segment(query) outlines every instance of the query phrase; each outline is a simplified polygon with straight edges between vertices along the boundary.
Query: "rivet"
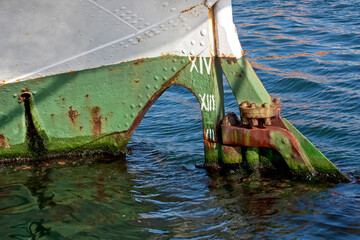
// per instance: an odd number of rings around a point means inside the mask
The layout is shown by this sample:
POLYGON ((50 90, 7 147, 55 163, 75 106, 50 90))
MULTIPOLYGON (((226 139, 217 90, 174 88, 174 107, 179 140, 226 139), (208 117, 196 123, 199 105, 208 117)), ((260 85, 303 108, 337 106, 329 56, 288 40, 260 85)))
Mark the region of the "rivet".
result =
POLYGON ((200 46, 204 46, 205 44, 205 42, 204 41, 200 41, 200 46))
POLYGON ((135 117, 135 114, 133 113, 132 112, 131 117, 135 117))
POLYGON ((129 127, 129 124, 127 123, 126 122, 125 127, 129 127))
POLYGON ((159 80, 159 77, 157 76, 154 77, 155 80, 159 80))
POLYGON ((19 96, 17 94, 13 94, 13 98, 15 98, 19 96))
POLYGON ((195 53, 192 49, 190 52, 190 55, 195 55, 195 53))
POLYGON ((184 48, 182 51, 183 54, 186 54, 186 50, 184 48))
POLYGON ((132 18, 136 18, 137 16, 138 15, 134 14, 133 13, 132 18))
POLYGON ((149 99, 151 96, 152 95, 148 94, 145 96, 149 99))
POLYGON ((176 8, 171 8, 170 12, 171 11, 172 12, 176 11, 176 8))
POLYGON ((173 72, 176 72, 177 70, 176 66, 175 68, 174 66, 172 69, 173 72))
POLYGON ((141 107, 143 106, 142 103, 139 103, 138 106, 141 107))
POLYGON ((165 71, 169 70, 165 67, 162 69, 165 71))
POLYGON ((125 114, 125 117, 128 118, 130 116, 127 114, 125 114))
POLYGON ((177 59, 173 58, 172 61, 172 62, 176 63, 174 62, 177 62, 177 59))
POLYGON ((149 89, 150 87, 150 85, 146 85, 146 88, 149 89))
POLYGON ((167 77, 165 76, 163 76, 163 80, 167 80, 167 77))
POLYGON ((185 64, 183 63, 186 63, 186 61, 187 60, 183 59, 182 58, 181 63, 185 64))
POLYGON ((195 45, 195 40, 191 40, 191 45, 195 45))
POLYGON ((200 32, 200 33, 202 36, 206 36, 207 32, 207 30, 206 29, 202 29, 200 32))
POLYGON ((163 28, 166 26, 162 24, 158 27, 163 28))
POLYGON ((142 98, 142 95, 140 94, 139 93, 138 98, 142 98))
POLYGON ((256 108, 256 104, 255 103, 251 103, 250 106, 250 108, 254 108, 252 109, 256 108))
POLYGON ((169 20, 168 22, 169 24, 173 24, 175 22, 173 20, 169 20))
POLYGON ((192 30, 191 29, 191 26, 187 26, 186 29, 188 31, 192 30))
POLYGON ((266 126, 270 126, 271 124, 271 118, 265 118, 265 124, 266 126))
POLYGON ((154 89, 158 89, 158 85, 156 85, 155 84, 154 89))
POLYGON ((135 105, 133 104, 130 105, 131 108, 135 108, 135 105))
POLYGON ((264 103, 263 106, 265 108, 269 108, 271 106, 267 103, 264 103))

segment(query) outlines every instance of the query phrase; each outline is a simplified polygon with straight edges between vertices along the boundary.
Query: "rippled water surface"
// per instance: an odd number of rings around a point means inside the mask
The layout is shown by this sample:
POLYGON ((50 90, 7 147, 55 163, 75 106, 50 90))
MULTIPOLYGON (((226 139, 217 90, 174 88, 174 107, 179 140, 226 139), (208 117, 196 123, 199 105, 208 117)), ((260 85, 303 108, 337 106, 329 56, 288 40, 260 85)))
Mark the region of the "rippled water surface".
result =
MULTIPOLYGON (((282 99, 284 116, 289 120, 321 150, 342 172, 349 173, 352 182, 348 184, 327 185, 303 183, 280 179, 274 180, 257 177, 243 178, 240 173, 214 174, 194 166, 204 161, 200 107, 194 96, 188 90, 178 87, 172 87, 154 104, 136 131, 129 145, 131 150, 126 158, 113 160, 93 159, 58 160, 36 166, 12 166, 2 167, 0 174, 0 239, 215 239, 360 239, 360 185, 355 182, 355 177, 360 175, 360 1, 341 0, 317 1, 245 1, 235 0, 233 4, 234 19, 243 48, 268 91, 282 99)), ((235 100, 225 81, 226 112, 238 112, 235 100)))

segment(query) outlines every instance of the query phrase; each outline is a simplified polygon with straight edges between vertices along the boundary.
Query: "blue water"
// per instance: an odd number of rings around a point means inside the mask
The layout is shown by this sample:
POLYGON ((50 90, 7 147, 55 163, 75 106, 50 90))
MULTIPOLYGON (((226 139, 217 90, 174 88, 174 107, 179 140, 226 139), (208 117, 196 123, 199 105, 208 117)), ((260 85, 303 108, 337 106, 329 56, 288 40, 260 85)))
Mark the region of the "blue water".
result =
MULTIPOLYGON (((194 166, 204 162, 200 108, 194 96, 187 90, 180 87, 172 87, 154 104, 134 134, 129 144, 130 151, 126 158, 113 161, 98 161, 90 159, 79 159, 72 161, 58 160, 52 163, 43 163, 38 166, 9 166, 0 171, 0 239, 263 239, 360 239, 360 185, 355 179, 360 173, 360 2, 347 0, 319 1, 246 1, 235 0, 233 4, 234 20, 243 49, 267 90, 276 97, 280 97, 283 104, 282 115, 290 121, 344 173, 349 175, 352 183, 335 185, 313 184, 284 180, 260 179, 243 179, 237 173, 221 174, 211 174, 194 166)), ((226 112, 239 112, 235 100, 224 78, 225 90, 226 112)))

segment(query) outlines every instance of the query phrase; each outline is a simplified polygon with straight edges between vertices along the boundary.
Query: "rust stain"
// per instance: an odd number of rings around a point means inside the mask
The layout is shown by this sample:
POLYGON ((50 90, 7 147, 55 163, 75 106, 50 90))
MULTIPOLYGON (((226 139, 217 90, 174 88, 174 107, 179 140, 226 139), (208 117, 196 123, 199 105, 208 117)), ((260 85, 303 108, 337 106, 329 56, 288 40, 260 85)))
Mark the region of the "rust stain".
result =
POLYGON ((88 99, 89 98, 89 94, 87 94, 84 96, 88 99))
POLYGON ((92 124, 92 131, 93 135, 101 135, 102 131, 102 122, 101 118, 102 118, 100 111, 100 108, 97 106, 96 106, 92 108, 91 107, 92 124))
POLYGON ((83 130, 83 126, 81 126, 79 128, 81 132, 83 130))
POLYGON ((237 59, 236 58, 228 57, 227 57, 229 59, 226 60, 229 65, 234 64, 238 63, 237 62, 237 59))
POLYGON ((0 147, 6 148, 4 147, 6 147, 5 136, 2 134, 0 134, 0 147))
POLYGON ((62 99, 61 99, 64 104, 65 102, 65 98, 63 96, 62 99))
POLYGON ((199 3, 201 4, 198 4, 188 9, 186 9, 180 12, 180 13, 184 13, 190 11, 196 7, 203 4, 204 3, 199 3))
POLYGON ((116 144, 119 144, 120 140, 120 133, 118 132, 117 131, 114 135, 116 144))
POLYGON ((76 125, 76 121, 80 114, 79 114, 77 110, 73 110, 71 105, 69 108, 68 115, 70 120, 73 125, 76 125))
POLYGON ((54 118, 54 114, 51 114, 51 118, 54 118))
POLYGON ((141 58, 135 61, 137 62, 134 62, 134 66, 135 64, 136 66, 144 62, 146 58, 141 58))

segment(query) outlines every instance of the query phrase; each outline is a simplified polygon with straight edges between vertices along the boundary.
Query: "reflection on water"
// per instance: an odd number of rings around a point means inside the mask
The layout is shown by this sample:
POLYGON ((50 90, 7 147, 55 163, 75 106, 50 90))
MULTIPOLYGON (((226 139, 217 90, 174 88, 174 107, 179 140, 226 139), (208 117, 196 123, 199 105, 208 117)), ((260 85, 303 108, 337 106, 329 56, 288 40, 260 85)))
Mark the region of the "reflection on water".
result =
MULTIPOLYGON (((268 91, 282 99, 284 116, 312 141, 330 160, 353 180, 351 184, 324 185, 296 182, 283 179, 273 179, 261 178, 255 174, 248 176, 241 172, 210 173, 194 166, 203 163, 202 125, 199 104, 188 90, 178 87, 170 88, 152 107, 136 131, 129 145, 132 151, 125 159, 66 159, 43 163, 38 166, 29 165, 5 166, 0 169, 0 239, 179 239, 183 238, 206 239, 360 239, 360 185, 355 182, 355 176, 360 176, 359 143, 360 125, 360 71, 359 67, 360 33, 359 2, 347 0, 321 1, 246 1, 235 0, 234 5, 234 18, 244 50, 268 91)), ((225 85, 226 112, 239 111, 228 84, 225 85)))

